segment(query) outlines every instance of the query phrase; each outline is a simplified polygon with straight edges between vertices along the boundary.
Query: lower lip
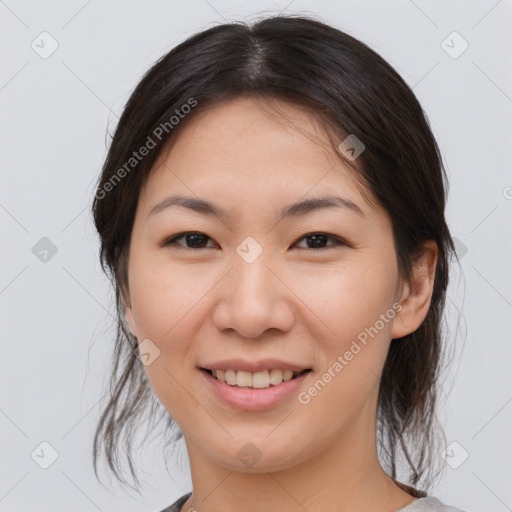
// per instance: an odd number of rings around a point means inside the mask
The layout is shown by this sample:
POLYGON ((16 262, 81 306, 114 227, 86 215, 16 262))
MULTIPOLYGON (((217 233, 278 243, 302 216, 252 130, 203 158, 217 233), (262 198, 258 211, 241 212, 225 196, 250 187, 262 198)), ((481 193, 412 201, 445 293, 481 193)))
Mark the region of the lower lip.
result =
POLYGON ((311 371, 309 371, 295 378, 288 381, 283 381, 281 384, 262 389, 248 388, 231 386, 217 379, 204 370, 200 370, 217 395, 223 402, 232 407, 249 411, 261 411, 276 406, 294 393, 299 388, 311 371))

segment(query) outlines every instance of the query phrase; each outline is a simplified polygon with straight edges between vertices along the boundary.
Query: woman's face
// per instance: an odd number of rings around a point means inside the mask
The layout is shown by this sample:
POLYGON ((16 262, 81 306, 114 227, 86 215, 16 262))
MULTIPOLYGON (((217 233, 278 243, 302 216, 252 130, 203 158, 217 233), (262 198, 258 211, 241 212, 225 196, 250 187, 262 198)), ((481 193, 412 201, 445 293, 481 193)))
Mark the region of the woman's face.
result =
MULTIPOLYGON (((227 468, 250 471, 280 470, 302 462, 338 444, 370 436, 374 429, 379 380, 391 339, 406 334, 399 319, 400 282, 390 220, 383 208, 368 206, 356 185, 352 172, 318 139, 324 136, 306 113, 284 102, 279 105, 295 123, 267 115, 253 99, 237 99, 197 115, 181 133, 171 150, 157 162, 140 196, 131 239, 128 274, 131 306, 126 309, 129 326, 139 342, 146 374, 158 398, 183 430, 188 448, 227 468), (260 371, 252 382, 267 386, 264 370, 292 368, 311 370, 298 379, 264 389, 235 388, 212 378, 202 368, 238 369, 245 367, 260 371), (208 208, 194 209, 177 205, 156 207, 176 195, 207 202, 223 213, 218 216, 208 208), (328 207, 299 206, 283 217, 283 212, 292 204, 329 196, 341 198, 328 207), (194 232, 196 236, 184 236, 165 246, 165 241, 184 232, 194 232)), ((250 374, 229 374, 243 385, 250 374)), ((281 373, 274 371, 267 374, 279 380, 281 373)))

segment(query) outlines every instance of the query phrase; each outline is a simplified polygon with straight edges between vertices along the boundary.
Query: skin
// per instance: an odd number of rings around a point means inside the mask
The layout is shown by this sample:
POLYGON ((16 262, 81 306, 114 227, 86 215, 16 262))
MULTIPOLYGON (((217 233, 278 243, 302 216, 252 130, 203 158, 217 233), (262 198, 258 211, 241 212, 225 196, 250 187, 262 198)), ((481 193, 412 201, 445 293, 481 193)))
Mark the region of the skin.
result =
POLYGON ((392 338, 400 338, 417 329, 427 314, 433 287, 437 248, 434 242, 427 242, 411 283, 405 283, 399 275, 390 218, 378 204, 368 205, 354 179, 354 171, 339 161, 316 122, 306 112, 282 101, 277 104, 287 118, 276 117, 260 100, 242 98, 216 106, 193 117, 168 151, 160 156, 140 195, 130 243, 126 321, 139 342, 148 338, 160 349, 160 355, 144 369, 157 397, 183 430, 191 465, 193 493, 181 510, 207 512, 278 510, 282 512, 395 511, 416 499, 392 483, 377 459, 376 420, 379 379, 392 338), (395 304, 401 304, 401 309, 308 404, 300 404, 296 394, 277 407, 258 412, 244 411, 226 406, 215 398, 197 365, 235 356, 250 360, 273 357, 291 361, 313 369, 299 391, 307 390, 350 346, 360 333, 395 304), (279 209, 298 200, 335 192, 355 202, 364 213, 364 218, 347 209, 327 208, 276 222, 279 209), (174 206, 150 217, 148 213, 154 205, 175 193, 203 198, 226 208, 233 218, 222 220, 174 206), (248 235, 258 241, 264 252, 249 264, 235 250, 248 235), (175 246, 160 246, 165 239, 185 231, 201 232, 207 237, 200 245, 182 237, 175 246), (247 467, 236 454, 250 441, 262 456, 255 466, 247 467), (328 237, 318 249, 305 235, 320 232, 344 239, 351 245, 337 245, 328 237))

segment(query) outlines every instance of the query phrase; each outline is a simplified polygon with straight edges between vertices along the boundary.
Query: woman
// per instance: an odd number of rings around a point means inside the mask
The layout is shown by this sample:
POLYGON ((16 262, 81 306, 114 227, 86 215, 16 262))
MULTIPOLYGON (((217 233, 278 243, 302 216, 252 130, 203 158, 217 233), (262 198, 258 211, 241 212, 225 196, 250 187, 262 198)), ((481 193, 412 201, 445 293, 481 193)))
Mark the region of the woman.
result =
POLYGON ((311 18, 282 16, 264 19, 251 26, 235 22, 205 30, 174 48, 150 69, 132 93, 119 122, 97 187, 93 210, 101 245, 101 261, 115 288, 119 321, 110 399, 100 420, 94 442, 94 464, 102 448, 113 473, 121 480, 117 458, 121 437, 126 437, 131 472, 137 482, 130 456, 130 442, 135 424, 148 410, 153 420, 159 408, 168 421, 168 433, 176 426, 185 440, 190 461, 193 489, 165 511, 378 511, 455 510, 428 493, 436 473, 439 430, 435 410, 442 352, 441 323, 453 244, 444 216, 446 178, 437 145, 417 98, 390 65, 371 49, 345 33, 311 18), (408 485, 398 480, 397 466, 409 472, 408 485))

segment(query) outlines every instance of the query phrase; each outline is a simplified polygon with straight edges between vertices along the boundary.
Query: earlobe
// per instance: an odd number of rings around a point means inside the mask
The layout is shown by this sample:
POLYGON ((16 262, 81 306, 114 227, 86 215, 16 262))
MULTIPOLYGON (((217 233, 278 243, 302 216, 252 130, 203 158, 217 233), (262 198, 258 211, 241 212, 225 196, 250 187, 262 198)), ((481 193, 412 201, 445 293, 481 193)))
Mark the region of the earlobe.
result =
POLYGON ((137 329, 135 320, 131 307, 127 306, 125 308, 125 319, 132 334, 134 336, 138 339, 137 329))
POLYGON ((433 290, 438 253, 438 249, 437 245, 434 241, 430 240, 423 244, 423 250, 421 255, 413 265, 413 276, 411 282, 404 285, 400 302, 402 308, 393 321, 392 338, 401 338, 415 331, 421 324, 427 315, 430 306, 433 290))

